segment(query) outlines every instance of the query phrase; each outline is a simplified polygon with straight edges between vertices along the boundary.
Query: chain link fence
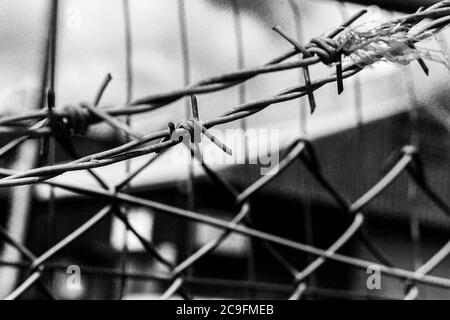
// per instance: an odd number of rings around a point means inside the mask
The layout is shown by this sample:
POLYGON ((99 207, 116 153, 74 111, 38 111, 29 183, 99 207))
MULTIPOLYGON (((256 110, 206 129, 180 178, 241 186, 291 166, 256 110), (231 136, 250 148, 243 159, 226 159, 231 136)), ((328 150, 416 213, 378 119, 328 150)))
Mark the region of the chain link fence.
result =
MULTIPOLYGON (((47 47, 37 110, 0 117, 0 132, 14 134, 16 138, 0 148, 0 156, 5 157, 29 139, 40 139, 41 143, 41 157, 51 159, 53 140, 75 160, 70 162, 51 164, 24 171, 1 168, 0 188, 43 184, 109 203, 67 236, 37 256, 5 228, 0 227, 1 239, 20 253, 24 261, 1 261, 3 266, 17 267, 26 272, 25 280, 5 298, 11 300, 19 298, 35 286, 45 298, 56 299, 50 284, 43 279, 48 270, 66 269, 64 265, 55 264, 52 260, 112 214, 119 219, 139 241, 149 255, 167 269, 169 276, 129 272, 124 268, 120 271, 98 267, 80 266, 80 270, 90 274, 121 279, 123 285, 129 279, 160 281, 166 285, 161 299, 177 298, 192 299, 196 294, 187 285, 198 283, 220 285, 220 280, 196 278, 190 271, 199 261, 210 255, 231 235, 238 234, 249 238, 260 246, 292 276, 291 286, 283 287, 288 299, 301 299, 306 293, 327 296, 327 290, 308 286, 308 279, 329 260, 364 271, 374 267, 380 273, 400 281, 404 284, 404 299, 416 299, 419 293, 418 284, 449 289, 450 279, 430 275, 450 254, 449 242, 429 260, 415 271, 406 270, 395 265, 386 252, 378 247, 363 227, 366 217, 363 210, 375 199, 383 196, 383 192, 402 175, 406 175, 445 215, 450 215, 450 208, 428 182, 420 151, 413 145, 402 146, 388 161, 384 176, 357 200, 352 202, 327 176, 321 169, 321 162, 328 160, 315 152, 314 142, 295 136, 276 167, 243 190, 239 190, 202 160, 199 144, 206 138, 230 156, 234 151, 210 131, 212 127, 250 117, 275 104, 307 96, 312 114, 320 106, 315 102, 314 92, 324 86, 336 83, 338 94, 344 92, 344 79, 352 77, 360 72, 372 72, 366 67, 380 61, 409 63, 416 60, 427 75, 428 69, 425 61, 430 55, 415 48, 415 44, 438 33, 450 23, 450 1, 443 1, 431 7, 367 30, 352 28, 353 24, 367 12, 362 10, 331 31, 303 45, 279 27, 274 27, 274 31, 291 44, 293 49, 261 66, 223 74, 188 85, 181 89, 132 100, 131 89, 133 76, 131 69, 132 50, 129 5, 124 0, 124 7, 127 35, 128 104, 124 106, 101 107, 101 99, 112 77, 107 75, 92 104, 85 103, 64 108, 55 108, 55 64, 58 34, 58 1, 52 0, 50 8, 47 47), (251 199, 294 163, 300 161, 316 182, 335 202, 348 226, 328 248, 324 249, 295 241, 254 228, 249 217, 252 210, 251 199), (231 199, 236 214, 232 220, 224 220, 196 212, 194 208, 185 209, 135 196, 127 192, 131 181, 151 165, 168 150, 178 144, 183 144, 200 163, 206 175, 214 185, 231 199), (139 232, 130 222, 127 213, 127 205, 144 207, 189 221, 222 229, 218 237, 190 253, 182 262, 174 263, 163 256, 155 245, 139 232), (287 89, 274 96, 240 104, 217 118, 206 120, 201 119, 196 95, 202 95, 236 86, 258 75, 300 68, 305 83, 287 89), (133 130, 130 117, 156 110, 185 97, 190 97, 191 118, 175 123, 169 123, 167 128, 144 136, 133 130), (127 138, 120 146, 80 158, 73 143, 73 136, 86 134, 89 126, 103 121, 127 138), (149 160, 135 171, 129 168, 121 181, 112 187, 91 169, 131 160, 142 156, 150 156, 149 160), (85 170, 99 183, 97 188, 83 187, 51 180, 65 172, 85 170), (340 254, 340 250, 352 239, 359 241, 372 255, 375 262, 340 254), (280 246, 311 255, 315 258, 302 269, 296 268, 280 250, 280 246), (309 67, 318 64, 332 65, 336 71, 328 77, 317 80, 311 78, 309 67), (295 56, 300 56, 298 60, 286 61, 295 56)), ((275 286, 250 280, 229 282, 229 286, 251 290, 277 290, 275 286)), ((343 292, 340 297, 358 297, 354 292, 343 292)))

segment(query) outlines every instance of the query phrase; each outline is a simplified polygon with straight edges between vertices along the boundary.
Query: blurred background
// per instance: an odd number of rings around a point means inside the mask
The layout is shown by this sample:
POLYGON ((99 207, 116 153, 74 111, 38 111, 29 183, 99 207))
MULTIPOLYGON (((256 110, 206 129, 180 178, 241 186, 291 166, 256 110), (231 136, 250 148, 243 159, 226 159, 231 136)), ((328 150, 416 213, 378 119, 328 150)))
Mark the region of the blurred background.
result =
MULTIPOLYGON (((335 85, 324 86, 315 93, 318 108, 313 115, 309 115, 307 98, 275 105, 247 119, 220 126, 220 131, 232 128, 275 130, 279 133, 281 152, 298 135, 313 141, 325 174, 350 200, 355 200, 379 180, 387 157, 412 140, 419 147, 430 183, 445 201, 450 198, 450 108, 448 104, 450 81, 447 67, 429 61, 430 77, 426 76, 416 63, 406 66, 378 63, 345 82, 345 93, 338 97, 335 85)), ((277 24, 303 43, 331 29, 362 8, 371 5, 365 20, 388 20, 436 2, 419 0, 402 1, 264 0, 130 0, 133 59, 133 98, 176 89, 210 76, 261 65, 292 47, 270 29, 277 24), (186 48, 182 44, 183 31, 186 36, 186 48)), ((102 100, 102 105, 122 105, 127 99, 124 14, 122 0, 62 0, 60 8, 56 85, 57 107, 91 101, 106 74, 111 72, 113 79, 102 100)), ((52 260, 45 278, 58 296, 67 299, 117 299, 121 278, 114 272, 94 272, 96 266, 106 270, 118 270, 122 267, 136 276, 125 279, 125 298, 156 298, 167 288, 168 282, 141 275, 163 275, 168 271, 149 256, 132 234, 126 232, 122 223, 111 216, 52 260), (66 287, 66 267, 80 265, 83 286, 75 291, 66 287)), ((326 249, 348 227, 337 206, 300 163, 296 163, 252 199, 252 222, 255 228, 326 249)), ((450 222, 404 175, 367 207, 365 228, 374 242, 386 251, 397 266, 410 270, 417 269, 447 241, 450 222)), ((2 116, 31 109, 37 96, 48 2, 43 0, 0 0, 0 112, 2 116)), ((256 243, 234 234, 188 273, 191 277, 205 280, 185 285, 200 298, 287 298, 292 290, 291 276, 256 243), (243 286, 249 279, 262 285, 256 288, 243 286)), ((38 255, 75 229, 101 208, 104 202, 46 186, 0 189, 0 223, 38 255)), ((138 176, 127 191, 141 197, 192 209, 210 216, 229 219, 236 214, 230 200, 207 178, 198 164, 193 164, 193 175, 186 163, 172 164, 169 152, 138 176)), ((128 207, 130 222, 160 249, 161 255, 177 263, 218 234, 216 229, 167 216, 163 213, 139 207, 128 207)), ((383 276, 381 291, 366 288, 367 273, 332 262, 328 262, 308 279, 309 288, 305 298, 402 298, 403 282, 383 276)), ((284 89, 303 82, 301 69, 260 75, 240 86, 198 97, 200 119, 210 119, 241 103, 269 97, 284 89)), ((165 128, 168 122, 186 118, 186 101, 181 100, 156 111, 131 117, 133 129, 143 134, 165 128)), ((123 137, 105 123, 91 127, 86 137, 75 137, 75 147, 82 157, 123 143, 123 137)), ((6 265, 23 260, 15 250, 5 245, 0 247, 0 297, 6 296, 27 276, 26 269, 6 265)), ((213 168, 241 191, 260 177, 258 165, 217 165, 213 168)), ((38 143, 31 141, 1 161, 2 167, 26 170, 39 164, 38 143)), ((120 163, 94 170, 111 185, 125 175, 127 163, 120 163)), ((96 183, 87 173, 78 171, 62 175, 54 180, 95 187, 96 183)), ((374 260, 356 238, 346 245, 342 254, 374 260)), ((450 291, 420 286, 420 298, 449 299, 450 291)), ((295 266, 302 268, 313 258, 307 255, 280 248, 295 266)), ((448 53, 450 33, 444 30, 438 40, 424 44, 448 53)), ((325 78, 334 70, 322 64, 311 68, 312 79, 325 78)), ((450 258, 434 271, 434 275, 449 277, 450 258)), ((135 169, 149 158, 141 156, 127 164, 135 169)), ((65 162, 71 159, 57 147, 56 162, 65 162)), ((38 290, 30 290, 24 298, 41 298, 38 290)), ((0 139, 2 146, 13 138, 4 134, 0 139)))

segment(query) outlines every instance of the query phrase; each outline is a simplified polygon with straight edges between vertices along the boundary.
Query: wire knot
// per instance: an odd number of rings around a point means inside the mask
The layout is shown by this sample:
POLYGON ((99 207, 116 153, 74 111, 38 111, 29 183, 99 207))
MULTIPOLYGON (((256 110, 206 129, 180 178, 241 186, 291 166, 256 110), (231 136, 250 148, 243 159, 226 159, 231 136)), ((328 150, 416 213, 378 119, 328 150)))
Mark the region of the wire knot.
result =
POLYGON ((67 105, 62 109, 65 115, 62 119, 64 124, 71 134, 78 135, 85 135, 89 127, 90 122, 89 121, 90 114, 89 110, 87 110, 85 106, 81 105, 77 106, 78 105, 67 105))
POLYGON ((306 47, 308 51, 312 54, 316 54, 324 64, 329 65, 333 63, 338 63, 341 59, 342 51, 336 40, 328 37, 317 37, 312 39, 306 47))
POLYGON ((195 121, 196 120, 192 118, 185 121, 182 121, 178 123, 177 128, 181 128, 186 130, 185 131, 190 139, 191 143, 200 143, 201 141, 201 134, 202 132, 200 128, 196 125, 195 121))
POLYGON ((185 142, 189 141, 195 144, 200 143, 202 138, 202 133, 212 142, 218 147, 222 150, 229 155, 232 155, 232 150, 222 142, 215 136, 199 121, 194 118, 192 118, 181 122, 180 121, 176 127, 171 121, 168 125, 169 129, 170 139, 174 142, 185 142), (177 130, 175 129, 185 129, 183 130, 177 130), (188 141, 185 137, 190 139, 188 141))
POLYGON ((192 143, 196 143, 201 142, 201 130, 199 130, 194 121, 194 119, 190 119, 188 120, 182 121, 175 125, 174 123, 170 122, 168 125, 170 133, 170 140, 177 142, 181 142, 185 141, 185 137, 189 139, 192 143), (184 129, 183 131, 175 129, 184 129))

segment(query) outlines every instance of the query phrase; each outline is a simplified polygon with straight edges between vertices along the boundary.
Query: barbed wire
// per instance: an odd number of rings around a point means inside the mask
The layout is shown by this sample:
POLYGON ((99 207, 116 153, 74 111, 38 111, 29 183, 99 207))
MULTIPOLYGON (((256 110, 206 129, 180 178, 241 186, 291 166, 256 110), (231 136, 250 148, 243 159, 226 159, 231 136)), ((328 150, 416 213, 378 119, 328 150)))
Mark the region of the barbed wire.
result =
MULTIPOLYGON (((71 233, 39 256, 35 255, 4 228, 0 228, 0 235, 7 244, 15 248, 26 258, 28 262, 0 261, 0 265, 6 265, 24 268, 29 272, 26 280, 7 296, 8 300, 18 299, 35 285, 47 298, 56 299, 43 280, 44 271, 58 268, 49 261, 112 214, 117 217, 138 240, 151 256, 167 268, 170 276, 162 277, 155 275, 134 275, 123 268, 119 271, 105 270, 93 266, 91 273, 109 275, 123 279, 137 277, 160 280, 170 284, 161 297, 166 300, 178 294, 185 299, 193 298, 185 289, 185 283, 208 283, 207 279, 192 278, 185 273, 202 259, 213 252, 232 234, 239 234, 256 240, 292 277, 292 286, 281 289, 292 299, 298 299, 317 288, 308 287, 306 280, 329 260, 363 270, 376 265, 383 274, 405 282, 405 299, 415 299, 418 293, 417 283, 450 289, 450 279, 428 275, 450 254, 449 244, 444 245, 432 258, 416 271, 409 271, 395 266, 362 229, 365 220, 362 210, 385 191, 405 171, 427 197, 449 217, 450 207, 428 184, 418 151, 412 145, 402 148, 389 164, 389 171, 356 201, 350 202, 330 181, 323 173, 312 143, 304 139, 297 139, 288 147, 285 155, 270 175, 264 176, 240 192, 202 161, 198 146, 204 135, 228 155, 233 151, 209 132, 212 127, 248 117, 263 110, 271 105, 308 96, 312 113, 316 106, 313 92, 327 84, 336 82, 340 94, 343 90, 343 80, 357 74, 365 68, 367 61, 354 61, 344 66, 342 56, 349 57, 352 53, 339 46, 337 36, 345 31, 367 11, 362 10, 339 27, 303 47, 279 27, 273 29, 295 48, 261 67, 234 72, 204 80, 183 89, 139 99, 124 107, 97 107, 112 77, 108 75, 100 88, 93 105, 83 104, 79 107, 70 107, 60 110, 55 108, 54 78, 57 0, 52 3, 44 82, 49 82, 47 93, 48 109, 0 117, 0 131, 14 133, 19 137, 0 149, 0 156, 4 156, 29 138, 54 137, 68 154, 77 160, 68 163, 46 166, 23 172, 0 168, 0 188, 31 184, 43 184, 97 199, 106 200, 107 205, 71 233), (252 209, 250 199, 296 161, 300 160, 324 191, 330 195, 346 215, 348 226, 328 249, 321 249, 254 228, 248 217, 252 209), (129 183, 169 149, 169 148, 183 142, 200 163, 206 174, 222 191, 233 199, 237 214, 231 221, 214 218, 197 212, 134 196, 122 191, 129 183), (175 264, 163 257, 153 243, 140 234, 131 223, 121 207, 125 204, 142 206, 169 215, 222 229, 221 234, 191 254, 182 262, 175 264), (286 89, 274 97, 238 105, 218 118, 200 121, 196 95, 225 89, 243 82, 257 75, 302 67, 305 84, 286 89), (140 136, 129 125, 118 120, 118 116, 133 115, 158 109, 185 96, 191 96, 192 118, 175 124, 169 123, 167 129, 140 136), (85 134, 88 126, 102 120, 117 130, 135 139, 117 147, 81 158, 76 155, 71 140, 72 134, 85 134), (128 172, 122 181, 111 187, 91 169, 131 159, 152 153, 150 159, 138 169, 128 172), (102 188, 85 187, 49 180, 59 175, 74 170, 89 170, 102 188), (337 253, 355 236, 379 262, 373 262, 337 253), (315 256, 315 260, 299 271, 276 247, 284 247, 315 256), (336 73, 319 80, 311 81, 308 67, 319 63, 336 66, 336 73), (299 53, 302 57, 298 62, 284 62, 299 53)), ((413 35, 406 40, 409 46, 440 31, 450 23, 450 1, 443 1, 429 8, 379 26, 377 30, 393 28, 413 35), (426 18, 433 21, 425 23, 426 18)), ((261 283, 235 283, 236 287, 268 287, 261 283)), ((424 71, 429 72, 421 57, 416 57, 424 71)), ((376 61, 383 60, 385 56, 379 55, 376 61)))
MULTIPOLYGON (((68 171, 91 169, 108 165, 161 150, 175 145, 180 142, 172 139, 174 134, 178 137, 196 134, 192 132, 199 126, 204 134, 208 133, 207 129, 222 124, 248 117, 263 110, 271 105, 299 98, 308 95, 313 102, 312 92, 329 83, 336 82, 340 83, 345 79, 354 75, 362 70, 361 63, 352 63, 342 68, 340 61, 342 55, 349 55, 349 52, 340 52, 337 43, 333 39, 364 14, 367 10, 362 10, 355 15, 346 22, 323 37, 314 39, 304 47, 297 43, 283 32, 280 28, 276 28, 277 32, 281 34, 295 46, 295 50, 273 60, 263 67, 228 74, 202 81, 197 85, 169 93, 156 95, 137 100, 127 107, 114 109, 100 108, 90 108, 83 104, 81 108, 71 107, 72 112, 67 110, 59 111, 52 109, 53 126, 49 121, 51 131, 44 132, 54 134, 61 134, 61 131, 80 132, 80 127, 85 128, 92 117, 105 120, 116 129, 136 137, 135 133, 124 124, 119 124, 112 116, 131 115, 156 109, 187 95, 210 92, 199 85, 208 86, 217 86, 218 81, 226 82, 213 90, 215 91, 248 80, 250 76, 276 70, 284 70, 278 64, 287 58, 299 53, 311 56, 294 63, 296 68, 300 67, 305 68, 306 84, 294 87, 283 91, 273 97, 240 105, 227 112, 220 117, 206 121, 197 120, 194 125, 193 120, 181 121, 175 128, 157 131, 118 147, 82 158, 70 163, 38 168, 24 173, 0 179, 0 187, 8 187, 35 183, 42 179, 47 179, 68 171), (337 74, 310 83, 306 67, 320 62, 327 64, 337 62, 337 74), (165 141, 142 148, 133 150, 133 149, 164 137, 165 141), (64 120, 56 123, 57 118, 64 120)), ((438 31, 450 23, 450 5, 448 1, 444 1, 426 10, 393 21, 388 24, 381 24, 380 29, 393 25, 411 30, 415 27, 414 34, 427 34, 438 31), (418 24, 428 18, 435 20, 422 26, 418 24)), ((11 125, 19 122, 31 120, 41 120, 46 117, 48 112, 44 110, 16 116, 0 117, 0 125, 11 125)), ((315 103, 311 103, 311 110, 314 111, 315 103)), ((18 132, 24 134, 22 126, 18 132)), ((338 85, 340 93, 343 85, 338 85)), ((414 42, 415 38, 409 39, 414 42)), ((378 60, 384 58, 380 56, 378 60)))

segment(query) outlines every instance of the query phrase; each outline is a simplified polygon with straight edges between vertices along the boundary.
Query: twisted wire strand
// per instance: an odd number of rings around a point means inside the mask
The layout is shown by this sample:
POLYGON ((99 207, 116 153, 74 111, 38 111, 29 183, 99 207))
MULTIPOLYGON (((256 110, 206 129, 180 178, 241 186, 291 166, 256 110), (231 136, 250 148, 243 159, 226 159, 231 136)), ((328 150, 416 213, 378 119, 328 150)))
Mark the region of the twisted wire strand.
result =
MULTIPOLYGON (((329 53, 317 49, 314 43, 304 47, 310 50, 313 57, 294 62, 282 63, 284 61, 300 53, 297 49, 293 49, 278 57, 272 60, 263 66, 229 73, 203 80, 186 88, 159 94, 155 94, 132 102, 131 106, 115 107, 104 107, 105 111, 113 116, 130 115, 155 110, 186 96, 194 94, 201 94, 224 89, 238 84, 260 74, 304 67, 323 62, 318 54, 322 54, 325 57, 329 58, 329 53)), ((398 24, 404 26, 416 25, 422 22, 426 19, 434 19, 439 21, 427 24, 418 30, 417 33, 421 33, 434 30, 441 28, 449 23, 447 19, 450 12, 450 4, 446 1, 442 1, 436 5, 417 13, 413 14, 392 21, 388 24, 398 24)), ((15 123, 23 121, 43 118, 47 115, 44 111, 37 112, 27 112, 20 115, 10 116, 0 118, 0 124, 2 125, 15 123)), ((328 33, 322 38, 329 39, 335 37, 368 11, 362 10, 341 25, 328 33)), ((55 110, 55 116, 64 117, 70 116, 67 112, 55 110)), ((312 39, 317 43, 318 39, 312 39)))
MULTIPOLYGON (((42 179, 49 179, 43 175, 51 177, 68 171, 81 170, 108 165, 173 146, 178 142, 168 141, 139 149, 131 150, 139 146, 170 135, 170 130, 162 130, 144 136, 140 139, 134 140, 119 147, 115 148, 80 159, 71 163, 39 168, 14 176, 3 178, 0 182, 0 187, 7 187, 35 183, 42 179)), ((271 105, 299 98, 309 94, 311 90, 316 90, 329 83, 350 77, 362 70, 357 64, 353 63, 343 68, 342 75, 337 74, 312 82, 308 85, 296 86, 283 91, 273 97, 240 105, 227 112, 220 117, 203 122, 202 125, 207 128, 245 118, 263 110, 271 105)), ((105 108, 104 112, 112 116, 127 115, 143 112, 140 108, 150 108, 150 106, 138 107, 142 104, 158 103, 162 105, 164 99, 168 99, 169 103, 188 94, 202 93, 189 88, 164 94, 149 96, 143 101, 132 103, 132 105, 114 110, 105 108)), ((447 1, 443 1, 439 6, 410 15, 389 24, 397 23, 403 25, 418 24, 428 18, 439 19, 450 15, 450 7, 447 1)), ((315 55, 311 58, 302 59, 296 67, 304 67, 324 60, 329 63, 324 56, 319 56, 321 50, 330 55, 331 53, 324 50, 331 46, 321 39, 313 39, 310 45, 305 47, 315 55), (321 46, 318 52, 316 46, 321 46)), ((27 120, 39 120, 47 115, 42 110, 18 116, 12 116, 0 118, 0 125, 5 125, 27 120)), ((366 12, 363 10, 350 19, 345 23, 328 34, 327 40, 337 35, 366 12)), ((243 70, 238 72, 216 77, 222 80, 232 81, 234 77, 245 75, 241 80, 248 80, 248 74, 255 73, 255 70, 243 70)), ((438 27, 433 22, 422 27, 419 32, 425 32, 442 27, 441 22, 438 27)), ((298 48, 269 63, 270 65, 298 53, 298 48)), ((53 109, 52 115, 54 118, 71 116, 67 114, 64 115, 53 109)), ((187 130, 182 127, 178 127, 176 132, 180 135, 187 135, 187 130)), ((210 83, 211 80, 206 80, 199 83, 210 83)), ((337 51, 331 47, 330 51, 337 51)))
MULTIPOLYGON (((298 54, 297 50, 291 48, 291 50, 270 61, 264 65, 259 67, 249 69, 245 69, 208 78, 191 85, 185 88, 163 93, 153 95, 139 99, 131 103, 131 107, 127 106, 113 108, 104 107, 105 111, 113 116, 130 115, 138 113, 147 112, 162 107, 183 97, 195 94, 209 93, 214 91, 221 90, 234 86, 253 77, 261 74, 292 69, 305 66, 320 63, 319 57, 315 57, 308 59, 303 59, 299 61, 282 64, 282 62, 298 54), (156 104, 151 106, 143 106, 141 105, 156 104)), ((20 115, 8 116, 0 118, 0 124, 4 125, 24 121, 42 118, 47 114, 43 112, 26 112, 20 115)), ((366 10, 361 10, 342 25, 327 34, 328 37, 333 37, 337 35, 359 18, 366 13, 366 10)), ((65 112, 56 110, 55 116, 70 116, 65 112)))

